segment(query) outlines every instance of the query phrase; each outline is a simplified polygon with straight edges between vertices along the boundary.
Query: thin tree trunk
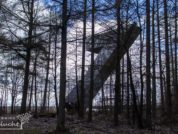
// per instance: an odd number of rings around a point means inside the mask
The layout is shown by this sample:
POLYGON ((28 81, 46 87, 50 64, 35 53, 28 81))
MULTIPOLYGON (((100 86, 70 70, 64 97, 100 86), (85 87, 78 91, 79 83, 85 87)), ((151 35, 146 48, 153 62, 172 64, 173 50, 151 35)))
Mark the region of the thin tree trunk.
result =
POLYGON ((169 48, 168 33, 168 22, 167 7, 167 0, 164 0, 164 18, 165 30, 164 28, 165 32, 165 48, 166 64, 166 110, 169 121, 171 121, 172 118, 171 114, 172 116, 172 109, 171 94, 170 79, 170 61, 169 52, 169 48))
MULTIPOLYGON (((76 55, 75 68, 75 75, 76 79, 75 80, 76 84, 76 88, 77 100, 77 109, 76 109, 78 112, 79 115, 80 100, 78 99, 80 99, 79 96, 79 89, 78 76, 78 72, 77 68, 78 70, 77 66, 78 54, 77 55, 78 49, 78 45, 77 47, 78 43, 77 41, 76 42, 76 52, 75 57, 76 55)), ((77 40, 78 37, 77 31, 77 27, 76 29, 76 40, 77 40)))
MULTIPOLYGON (((31 86, 30 96, 29 103, 28 110, 31 111, 31 105, 33 92, 33 87, 34 79, 34 75, 32 75, 32 79, 31 86)), ((34 71, 33 70, 33 72, 34 72, 34 71)))
POLYGON ((128 124, 130 124, 130 88, 129 75, 129 59, 128 58, 129 58, 127 54, 127 115, 128 124))
POLYGON ((155 21, 154 17, 155 11, 155 0, 153 0, 152 13, 152 70, 153 68, 152 77, 152 115, 155 120, 156 114, 156 72, 155 68, 156 70, 155 65, 156 61, 154 60, 156 60, 155 55, 155 26, 154 22, 155 24, 154 20, 155 21))
POLYGON ((135 114, 137 119, 138 128, 143 128, 142 121, 142 117, 140 115, 138 108, 137 102, 136 93, 133 81, 132 72, 132 66, 131 61, 129 56, 129 52, 127 52, 128 67, 129 76, 131 87, 132 94, 133 100, 133 109, 134 113, 133 114, 135 119, 135 114))
MULTIPOLYGON (((143 76, 143 70, 142 72, 143 62, 142 58, 143 56, 143 41, 142 34, 142 30, 140 29, 140 83, 141 87, 140 98, 140 115, 142 119, 143 113, 143 91, 144 87, 143 76)), ((141 29, 142 24, 141 26, 141 20, 139 12, 138 8, 139 10, 138 2, 137 0, 137 13, 139 21, 139 25, 141 29)))
POLYGON ((51 42, 51 35, 49 35, 49 39, 48 50, 47 62, 46 69, 46 73, 45 86, 44 91, 43 102, 41 112, 45 112, 46 110, 46 105, 47 95, 48 81, 49 74, 50 60, 50 52, 51 46, 50 48, 51 42))
POLYGON ((51 92, 50 88, 51 90, 50 86, 50 82, 48 85, 49 90, 48 88, 48 112, 50 112, 50 95, 51 92))
POLYGON ((34 71, 35 77, 34 75, 35 82, 35 86, 34 84, 35 88, 34 94, 35 106, 35 112, 34 117, 37 118, 38 116, 38 111, 37 98, 37 62, 38 54, 36 50, 36 54, 34 66, 34 71))
POLYGON ((91 122, 92 120, 92 107, 93 103, 92 105, 93 100, 93 96, 94 84, 94 53, 95 37, 94 38, 95 30, 95 0, 92 0, 92 35, 91 39, 92 37, 91 41, 92 39, 91 44, 91 69, 90 80, 90 84, 89 99, 89 108, 88 117, 88 121, 91 122))
POLYGON ((123 113, 124 103, 124 83, 125 85, 124 81, 125 77, 124 76, 124 61, 125 59, 123 57, 122 62, 122 96, 121 105, 122 109, 121 109, 123 113))
POLYGON ((163 74, 162 67, 162 62, 161 49, 161 45, 160 30, 160 26, 159 11, 159 0, 155 1, 157 2, 157 26, 158 38, 158 42, 159 56, 159 70, 160 74, 159 72, 160 76, 159 74, 160 80, 160 84, 161 98, 161 104, 162 114, 163 114, 165 110, 164 107, 165 103, 164 105, 164 96, 163 85, 163 81, 162 72, 163 74))
POLYGON ((171 75, 173 76, 171 80, 171 83, 170 83, 172 87, 174 87, 175 79, 175 75, 174 72, 175 74, 174 67, 174 59, 173 55, 174 57, 173 50, 173 44, 172 39, 173 41, 172 35, 173 37, 172 32, 171 24, 169 22, 169 34, 170 48, 170 62, 171 66, 170 64, 171 75))
POLYGON ((16 85, 12 85, 12 96, 11 109, 11 114, 14 114, 14 107, 15 97, 15 93, 14 93, 16 89, 15 90, 16 85))
POLYGON ((112 73, 110 76, 110 111, 112 112, 113 103, 112 100, 113 96, 112 95, 112 73))
POLYGON ((101 99, 102 103, 102 111, 106 112, 105 96, 104 87, 104 82, 102 74, 100 73, 102 80, 102 85, 101 89, 102 95, 102 101, 101 99))
POLYGON ((84 116, 84 96, 85 98, 84 93, 85 95, 84 91, 85 92, 84 86, 85 82, 84 84, 85 80, 85 48, 86 32, 86 19, 87 19, 86 17, 87 13, 86 15, 87 5, 87 0, 84 0, 84 9, 83 24, 83 37, 82 52, 82 64, 81 79, 81 90, 80 94, 81 92, 80 97, 80 112, 79 114, 81 115, 79 115, 82 119, 84 116))
POLYGON ((55 41, 54 46, 55 44, 54 52, 55 50, 54 55, 54 86, 55 98, 55 102, 56 106, 57 114, 59 114, 58 102, 57 91, 57 62, 56 64, 57 60, 57 39, 58 41, 57 37, 58 31, 58 27, 56 30, 55 37, 55 41))
POLYGON ((150 78, 150 55, 151 57, 150 52, 150 0, 146 0, 146 17, 147 15, 146 22, 146 117, 147 123, 146 121, 147 128, 151 129, 152 128, 151 115, 151 88, 150 83, 151 85, 150 78))

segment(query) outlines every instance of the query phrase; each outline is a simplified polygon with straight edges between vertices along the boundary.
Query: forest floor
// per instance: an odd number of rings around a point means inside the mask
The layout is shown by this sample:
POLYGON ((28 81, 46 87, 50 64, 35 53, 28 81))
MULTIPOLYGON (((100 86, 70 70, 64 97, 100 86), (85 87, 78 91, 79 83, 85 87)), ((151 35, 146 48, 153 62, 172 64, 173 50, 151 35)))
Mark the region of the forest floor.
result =
MULTIPOLYGON (((79 119, 77 115, 67 115, 66 118, 66 128, 67 128, 69 132, 67 133, 72 134, 178 134, 178 124, 173 123, 175 124, 171 127, 168 127, 166 123, 162 123, 161 126, 158 122, 153 126, 153 130, 139 129, 135 126, 128 125, 128 123, 124 116, 124 115, 119 116, 119 124, 116 128, 113 124, 113 116, 109 114, 107 114, 95 113, 93 117, 93 122, 89 123, 86 119, 84 120, 79 119)), ((56 118, 42 118, 34 119, 34 118, 24 127, 28 128, 39 129, 40 131, 40 133, 45 133, 43 134, 51 133, 55 130, 56 124, 56 118)))
MULTIPOLYGON (((123 116, 119 116, 119 124, 116 128, 113 124, 112 118, 113 119, 112 115, 101 114, 97 114, 95 113, 93 117, 93 122, 89 123, 86 119, 84 120, 79 119, 77 115, 66 115, 66 127, 68 131, 64 134, 178 134, 178 124, 173 123, 175 124, 170 128, 165 124, 161 124, 161 126, 158 122, 157 124, 153 126, 153 130, 141 129, 139 129, 135 126, 128 125, 127 121, 123 116)), ((24 129, 21 131, 0 131, 0 133, 7 134, 53 134, 54 131, 56 127, 56 118, 48 117, 37 118, 39 119, 31 118, 29 122, 30 123, 28 123, 24 125, 24 129)))

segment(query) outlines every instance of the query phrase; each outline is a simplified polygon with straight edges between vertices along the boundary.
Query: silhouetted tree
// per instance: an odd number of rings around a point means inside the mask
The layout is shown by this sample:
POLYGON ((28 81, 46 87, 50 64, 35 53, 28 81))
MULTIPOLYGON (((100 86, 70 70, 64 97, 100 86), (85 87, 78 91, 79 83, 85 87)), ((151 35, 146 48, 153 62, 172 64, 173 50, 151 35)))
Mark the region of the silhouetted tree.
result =
POLYGON ((146 18, 147 16, 146 21, 146 120, 147 120, 146 124, 149 129, 152 127, 151 118, 151 89, 150 74, 151 76, 150 71, 150 55, 151 57, 150 50, 150 0, 146 0, 146 18))
POLYGON ((68 6, 67 8, 68 2, 68 0, 63 0, 62 7, 62 20, 61 37, 61 60, 60 77, 60 88, 59 105, 59 112, 57 116, 57 121, 56 132, 59 133, 61 132, 59 131, 64 131, 65 129, 65 100, 66 84, 66 64, 67 42, 67 23, 68 19, 67 12, 68 6))
POLYGON ((87 12, 86 13, 87 9, 87 0, 84 0, 84 4, 83 19, 83 35, 82 50, 82 64, 81 79, 81 87, 80 102, 80 114, 79 114, 82 119, 84 116, 84 98, 85 96, 84 97, 85 92, 84 94, 85 90, 84 87, 85 75, 84 77, 85 73, 85 49, 86 33, 86 26, 87 12))
POLYGON ((94 37, 95 31, 95 0, 92 0, 92 27, 91 42, 91 69, 90 80, 90 84, 89 99, 89 105, 88 120, 89 122, 92 121, 92 109, 93 103, 92 105, 93 101, 93 97, 94 83, 94 53, 95 39, 95 35, 94 37))
POLYGON ((169 46, 168 31, 168 22, 167 7, 167 0, 164 0, 164 23, 165 29, 164 27, 165 35, 165 49, 166 65, 166 109, 167 115, 169 120, 171 120, 172 114, 172 109, 171 94, 170 75, 170 60, 169 53, 170 55, 169 50, 169 46))
MULTIPOLYGON (((118 125, 118 114, 121 113, 121 88, 120 73, 120 63, 119 54, 117 55, 116 64, 116 73, 115 88, 115 93, 114 108, 114 124, 117 125, 118 125)), ((120 1, 118 0, 115 1, 116 6, 116 10, 117 26, 117 46, 116 50, 119 51, 120 43, 120 30, 121 26, 119 25, 121 25, 120 18, 120 1)))

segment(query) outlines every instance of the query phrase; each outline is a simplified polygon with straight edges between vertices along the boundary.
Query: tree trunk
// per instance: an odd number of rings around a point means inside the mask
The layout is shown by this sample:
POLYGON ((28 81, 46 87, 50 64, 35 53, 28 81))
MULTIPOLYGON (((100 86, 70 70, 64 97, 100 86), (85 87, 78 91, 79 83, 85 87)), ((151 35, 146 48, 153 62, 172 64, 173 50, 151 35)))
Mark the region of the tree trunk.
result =
POLYGON ((34 84, 35 88, 35 92, 34 90, 35 93, 34 93, 35 107, 35 112, 34 117, 37 118, 38 116, 38 111, 37 98, 37 61, 38 55, 36 51, 36 54, 34 66, 34 71, 35 77, 34 75, 35 79, 35 86, 34 84))
POLYGON ((21 113, 25 113, 26 111, 26 106, 27 94, 28 90, 29 78, 30 62, 31 58, 31 53, 32 37, 33 27, 33 23, 34 17, 33 19, 34 5, 34 0, 32 0, 28 3, 30 3, 29 16, 30 16, 29 23, 28 39, 28 46, 26 48, 26 58, 25 73, 24 80, 23 91, 22 96, 21 109, 21 113))
POLYGON ((106 102, 105 97, 104 86, 104 82, 102 74, 100 73, 102 81, 102 88, 101 86, 102 97, 101 102, 102 100, 102 111, 106 112, 106 107, 105 100, 106 102))
POLYGON ((168 33, 168 22, 167 7, 167 0, 164 0, 164 18, 165 30, 164 28, 165 32, 165 49, 166 65, 166 110, 169 121, 171 121, 172 109, 171 94, 170 79, 170 61, 169 52, 169 48, 168 33))
MULTIPOLYGON (((31 111, 31 105, 33 92, 33 85, 34 79, 34 75, 32 75, 32 79, 31 86, 30 96, 29 103, 28 110, 31 111)), ((34 72, 34 71, 33 70, 33 72, 34 72)))
POLYGON ((146 17, 147 15, 146 22, 146 117, 147 123, 146 121, 147 128, 151 129, 152 128, 151 115, 151 88, 150 83, 151 85, 150 78, 150 55, 151 57, 150 52, 150 0, 146 0, 146 17))
POLYGON ((133 81, 132 72, 132 67, 131 69, 132 66, 131 61, 129 56, 129 52, 127 52, 128 68, 129 76, 131 87, 133 102, 133 109, 134 113, 133 114, 135 119, 135 114, 137 119, 138 128, 143 128, 142 121, 142 119, 139 112, 137 102, 136 93, 133 81))
POLYGON ((162 114, 163 114, 165 110, 164 107, 165 103, 164 105, 164 97, 163 84, 163 80, 162 73, 163 75, 162 67, 162 63, 161 48, 161 43, 160 30, 160 26, 159 11, 159 0, 155 1, 157 2, 157 26, 158 38, 158 42, 159 56, 159 70, 160 74, 159 72, 160 76, 159 74, 160 80, 160 84, 161 98, 161 104, 162 114))
POLYGON ((25 113, 26 111, 26 106, 27 94, 28 90, 29 78, 29 71, 30 63, 31 55, 31 51, 28 47, 27 49, 26 62, 25 71, 24 82, 23 91, 22 98, 21 109, 21 113, 25 113))
POLYGON ((152 70, 153 68, 152 75, 152 116, 154 120, 156 116, 156 72, 155 68, 156 70, 155 65, 156 61, 155 54, 155 26, 154 22, 155 24, 154 20, 155 21, 154 17, 155 11, 155 0, 153 0, 152 13, 152 70))
POLYGON ((121 106, 122 107, 121 111, 123 112, 124 106, 124 86, 125 82, 124 84, 125 80, 124 82, 125 77, 124 74, 125 76, 124 71, 124 61, 125 59, 123 57, 122 62, 122 93, 121 106))
POLYGON ((143 66, 143 58, 142 60, 143 54, 143 43, 142 32, 141 28, 142 30, 141 26, 142 28, 140 13, 139 14, 139 9, 138 0, 137 3, 137 14, 139 21, 140 33, 140 37, 139 35, 140 39, 140 69, 139 67, 140 71, 140 83, 141 87, 140 98, 140 115, 142 119, 143 113, 143 91, 144 87, 143 74, 142 68, 143 66))
POLYGON ((11 114, 14 114, 14 107, 15 97, 15 93, 14 93, 16 89, 15 90, 16 85, 12 85, 12 96, 11 109, 11 114))
POLYGON ((78 50, 78 46, 77 45, 78 45, 77 38, 78 40, 78 36, 77 32, 78 32, 76 27, 76 51, 75 57, 76 55, 75 68, 75 75, 76 79, 75 80, 76 84, 76 88, 77 100, 77 109, 75 110, 77 110, 79 115, 80 115, 79 110, 80 105, 80 101, 79 98, 80 100, 79 95, 79 89, 78 76, 78 72, 77 68, 78 70, 77 66, 78 54, 77 55, 78 50))
POLYGON ((57 120, 56 132, 59 133, 61 132, 59 131, 64 131, 65 129, 65 100, 66 84, 66 64, 67 48, 67 22, 68 18, 67 13, 67 6, 68 0, 63 0, 62 11, 62 26, 61 37, 62 35, 61 40, 61 60, 60 77, 60 91, 59 100, 60 98, 59 103, 59 111, 58 115, 57 120))
MULTIPOLYGON (((116 63, 117 61, 116 66, 116 73, 115 88, 115 93, 114 108, 114 125, 117 126, 118 124, 118 114, 121 113, 121 92, 120 77, 120 64, 119 53, 117 56, 116 63)), ((117 22, 117 49, 116 47, 117 51, 119 51, 120 39, 120 26, 121 28, 120 23, 120 5, 119 5, 117 0, 116 1, 116 6, 117 4, 116 8, 117 22)))
POLYGON ((50 112, 50 92, 51 94, 50 82, 48 85, 48 112, 50 112))
POLYGON ((127 54, 127 116, 128 124, 130 124, 130 88, 129 75, 129 58, 127 54))
POLYGON ((177 113, 178 111, 178 89, 177 91, 178 87, 178 77, 177 72, 178 68, 177 63, 177 49, 178 51, 177 44, 177 38, 178 40, 177 33, 177 9, 176 11, 177 7, 177 0, 175 0, 175 7, 174 5, 175 11, 175 35, 174 40, 175 50, 174 48, 175 52, 174 50, 175 55, 174 58, 175 56, 174 60, 175 68, 174 66, 175 70, 174 74, 175 76, 174 90, 175 94, 175 101, 174 99, 175 103, 174 106, 175 104, 175 113, 177 113))
POLYGON ((84 96, 85 98, 84 93, 85 91, 84 86, 85 82, 84 84, 85 78, 85 48, 86 32, 86 21, 87 17, 86 19, 87 11, 86 13, 87 7, 87 0, 84 0, 84 9, 83 24, 83 36, 82 51, 82 64, 81 79, 81 90, 80 94, 81 92, 80 97, 80 111, 79 115, 82 119, 84 116, 84 96))
POLYGON ((88 121, 91 122, 92 120, 92 106, 93 98, 94 82, 94 53, 95 37, 94 38, 95 30, 95 0, 92 0, 92 35, 91 39, 92 37, 91 41, 92 39, 91 44, 91 69, 90 80, 90 84, 89 99, 89 108, 88 117, 88 121))
POLYGON ((109 86, 110 90, 110 110, 112 113, 113 101, 112 103, 113 99, 112 100, 113 97, 112 92, 113 94, 112 89, 113 89, 112 86, 112 73, 110 76, 110 88, 109 86))
POLYGON ((46 72, 45 86, 44 91, 43 102, 41 112, 45 112, 46 110, 46 102, 47 98, 46 100, 47 96, 48 80, 49 74, 50 60, 50 52, 51 46, 50 48, 51 42, 51 35, 49 35, 49 39, 48 50, 48 56, 46 57, 47 59, 46 72))
POLYGON ((55 39, 55 41, 54 46, 55 44, 54 52, 55 50, 54 55, 54 86, 55 98, 55 102, 56 106, 57 114, 59 114, 59 110, 58 106, 59 104, 58 103, 57 90, 57 62, 56 64, 57 60, 57 42, 58 38, 57 40, 58 35, 57 37, 58 33, 58 28, 56 28, 55 39))

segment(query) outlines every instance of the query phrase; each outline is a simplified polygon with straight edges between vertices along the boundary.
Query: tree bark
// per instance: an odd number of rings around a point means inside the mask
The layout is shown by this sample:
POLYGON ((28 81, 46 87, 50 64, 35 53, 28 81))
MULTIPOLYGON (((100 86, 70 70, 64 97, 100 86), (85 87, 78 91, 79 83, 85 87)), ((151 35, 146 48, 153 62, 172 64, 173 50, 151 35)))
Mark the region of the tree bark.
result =
POLYGON ((175 56, 174 60, 175 64, 174 62, 175 66, 174 69, 175 67, 175 73, 174 71, 175 77, 174 89, 175 91, 174 90, 175 94, 175 113, 177 113, 178 111, 178 89, 177 91, 178 87, 178 77, 177 72, 178 68, 177 63, 177 49, 178 51, 177 44, 177 0, 175 0, 175 7, 174 5, 175 11, 175 35, 174 40, 175 50, 174 48, 175 52, 174 50, 175 55, 174 58, 175 56))
POLYGON ((79 111, 80 113, 79 109, 80 105, 80 101, 79 98, 80 100, 79 93, 79 89, 78 76, 78 70, 77 66, 78 56, 77 51, 78 53, 78 48, 77 44, 78 46, 77 38, 78 40, 78 36, 77 31, 78 33, 77 29, 76 27, 76 52, 75 57, 76 55, 75 66, 75 75, 76 79, 75 77, 76 88, 77 100, 77 108, 76 106, 77 109, 76 110, 78 111, 78 115, 80 115, 79 111))
POLYGON ((50 60, 50 54, 51 50, 50 52, 51 46, 50 48, 51 42, 51 35, 49 35, 49 40, 48 49, 48 53, 46 58, 47 58, 46 72, 45 85, 44 91, 43 102, 41 110, 41 112, 45 112, 46 110, 46 105, 47 95, 48 81, 49 74, 50 60))
POLYGON ((168 22, 167 7, 167 0, 164 0, 164 20, 165 30, 164 28, 165 32, 165 49, 166 65, 166 110, 169 121, 171 121, 172 115, 171 117, 172 113, 172 109, 171 94, 170 79, 170 61, 169 52, 169 48, 168 33, 168 22))
POLYGON ((57 43, 58 37, 57 39, 58 35, 57 37, 58 32, 58 28, 56 28, 55 39, 55 41, 54 46, 55 44, 54 48, 55 46, 54 51, 55 51, 54 54, 54 86, 55 98, 55 102, 56 106, 57 114, 59 114, 59 110, 58 106, 59 106, 58 102, 57 91, 57 62, 56 64, 57 60, 57 43))
POLYGON ((143 128, 142 120, 142 116, 141 118, 140 113, 138 109, 137 100, 136 93, 133 81, 132 72, 132 66, 131 61, 129 56, 129 52, 127 52, 128 67, 128 70, 130 82, 132 94, 133 102, 133 109, 134 113, 133 114, 134 118, 133 122, 135 122, 135 114, 137 119, 138 128, 143 128))
POLYGON ((129 58, 127 54, 127 118, 129 125, 130 123, 130 88, 129 75, 129 58))
MULTIPOLYGON (((114 125, 117 126, 118 124, 118 114, 121 113, 121 86, 120 81, 121 83, 120 78, 120 64, 119 53, 117 56, 116 63, 117 61, 116 66, 116 73, 115 88, 115 93, 114 108, 114 125)), ((116 9, 117 25, 117 49, 116 47, 117 51, 119 51, 120 43, 120 26, 121 28, 120 23, 120 5, 118 4, 118 0, 116 0, 116 9)))
POLYGON ((21 113, 25 113, 26 111, 26 106, 27 94, 28 90, 29 78, 29 72, 30 68, 29 70, 30 64, 31 55, 31 51, 28 47, 27 49, 26 52, 27 50, 26 60, 25 71, 24 82, 23 91, 22 98, 21 109, 21 113))
POLYGON ((68 22, 67 10, 68 0, 63 0, 62 11, 62 26, 61 37, 62 35, 61 40, 61 59, 60 76, 60 91, 59 100, 60 98, 59 103, 59 111, 58 115, 57 120, 56 132, 59 133, 61 132, 59 131, 64 131, 65 129, 65 101, 66 85, 66 64, 67 48, 67 20, 68 22))
POLYGON ((156 1, 157 5, 156 3, 157 7, 157 26, 158 38, 158 42, 159 56, 159 73, 160 71, 159 75, 160 79, 160 84, 161 98, 161 104, 162 114, 163 114, 165 110, 164 107, 165 103, 164 105, 164 93, 163 89, 164 91, 163 86, 163 80, 162 73, 163 75, 162 66, 162 60, 161 47, 161 43, 160 30, 160 26, 159 11, 159 0, 156 1))
POLYGON ((140 71, 140 83, 141 87, 140 98, 140 115, 142 119, 143 113, 143 91, 144 87, 143 74, 142 68, 143 66, 143 58, 142 60, 143 54, 143 44, 142 29, 141 31, 142 27, 141 29, 142 26, 141 21, 141 17, 139 11, 139 5, 137 0, 137 14, 139 22, 140 32, 140 37, 139 35, 140 41, 140 69, 139 67, 140 71))
POLYGON ((87 0, 84 0, 84 8, 83 23, 83 36, 82 51, 82 64, 81 79, 81 90, 80 94, 81 92, 80 97, 80 111, 79 115, 82 119, 84 116, 84 96, 85 98, 84 93, 85 95, 84 91, 85 92, 84 86, 85 82, 84 84, 85 78, 85 49, 86 33, 86 26, 87 12, 86 13, 87 7, 87 0))
MULTIPOLYGON (((29 103, 28 110, 31 111, 31 105, 33 92, 33 87, 34 79, 34 75, 32 75, 31 85, 31 89, 30 94, 29 103)), ((33 70, 33 72, 34 72, 34 71, 33 70)))
POLYGON ((95 30, 95 0, 92 0, 92 35, 91 39, 92 37, 91 41, 92 39, 91 44, 91 69, 90 80, 90 84, 89 99, 89 108, 88 117, 88 121, 91 122, 92 120, 92 107, 93 103, 92 105, 93 100, 93 96, 94 84, 94 53, 95 37, 94 38, 95 30))
POLYGON ((125 82, 124 84, 125 80, 124 82, 125 78, 124 69, 124 61, 125 59, 123 57, 122 62, 122 89, 121 94, 122 92, 122 96, 121 99, 122 97, 121 102, 121 108, 122 106, 121 112, 123 112, 124 104, 124 88, 125 82))
POLYGON ((155 62, 156 64, 155 51, 155 23, 154 25, 155 18, 154 13, 155 15, 155 0, 153 0, 152 13, 152 116, 154 120, 156 116, 156 72, 155 68, 156 70, 155 65, 156 65, 155 62))
POLYGON ((29 78, 30 62, 31 58, 31 50, 32 40, 33 24, 33 20, 34 20, 33 16, 34 12, 33 14, 34 10, 34 0, 32 0, 28 3, 30 3, 30 7, 29 16, 30 16, 29 23, 28 40, 28 44, 27 44, 28 46, 26 48, 26 58, 25 73, 24 80, 23 91, 22 96, 21 109, 21 113, 25 113, 26 111, 26 106, 27 94, 28 90, 29 78))
POLYGON ((39 54, 36 50, 36 55, 34 65, 34 71, 35 77, 34 75, 35 82, 35 86, 34 84, 35 88, 34 94, 35 106, 35 112, 34 117, 37 118, 38 116, 38 110, 37 97, 37 62, 38 54, 39 54))
POLYGON ((147 128, 151 129, 152 128, 151 115, 151 88, 150 83, 151 85, 150 78, 150 55, 151 57, 150 52, 150 0, 146 0, 146 117, 147 123, 146 121, 147 128))

